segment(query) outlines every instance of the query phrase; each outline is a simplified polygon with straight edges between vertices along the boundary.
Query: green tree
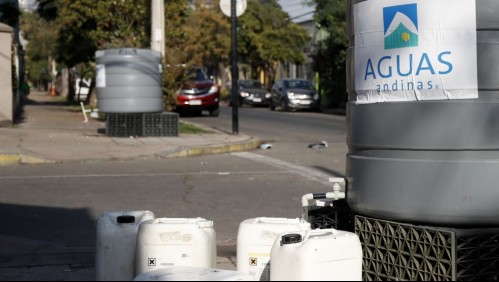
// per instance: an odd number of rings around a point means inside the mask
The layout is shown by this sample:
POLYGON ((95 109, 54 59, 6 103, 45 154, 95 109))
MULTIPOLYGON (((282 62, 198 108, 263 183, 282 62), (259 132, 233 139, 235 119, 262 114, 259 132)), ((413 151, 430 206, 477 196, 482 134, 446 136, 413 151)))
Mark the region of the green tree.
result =
POLYGON ((176 92, 181 88, 182 82, 185 78, 187 68, 193 64, 188 58, 188 55, 186 51, 188 38, 188 35, 186 31, 186 24, 191 11, 190 7, 186 1, 182 0, 169 0, 165 6, 165 19, 167 19, 165 23, 165 55, 164 60, 165 68, 163 78, 165 98, 165 109, 169 111, 173 110, 176 104, 176 92))
POLYGON ((56 21, 58 26, 58 37, 57 41, 58 61, 70 66, 74 66, 79 63, 83 63, 93 60, 96 50, 127 47, 132 48, 146 48, 149 44, 149 28, 150 24, 149 15, 150 8, 147 1, 143 0, 100 1, 88 0, 39 0, 39 7, 38 14, 49 21, 56 21))
POLYGON ((189 35, 186 50, 190 59, 194 62, 198 62, 208 69, 209 73, 214 74, 222 78, 222 88, 226 87, 227 76, 224 70, 229 63, 231 46, 231 42, 230 31, 231 33, 230 19, 222 14, 219 7, 219 0, 213 1, 202 0, 195 3, 196 10, 191 13, 186 26, 186 31, 189 35))
POLYGON ((329 36, 325 39, 317 44, 317 47, 313 55, 314 61, 314 68, 320 75, 321 92, 331 106, 336 107, 341 106, 347 102, 348 98, 346 87, 346 55, 348 47, 346 12, 346 0, 312 0, 316 6, 315 20, 319 28, 327 32, 329 36))
MULTIPOLYGON (((55 47, 56 61, 71 69, 76 66, 80 66, 79 69, 90 70, 95 69, 94 57, 97 50, 116 48, 143 48, 148 47, 149 43, 150 10, 149 1, 143 0, 100 1, 88 0, 39 0, 38 14, 45 19, 54 23, 57 28, 57 38, 55 47)), ((88 95, 87 100, 93 99, 93 95, 88 95)), ((91 88, 95 86, 94 78, 91 88)), ((92 77, 96 74, 91 72, 92 77)), ((70 85, 74 84, 71 79, 70 85)))
POLYGON ((239 32, 238 51, 241 56, 241 61, 250 65, 252 69, 252 75, 255 79, 259 70, 264 70, 268 76, 268 85, 274 84, 279 63, 290 62, 298 64, 303 63, 305 59, 303 51, 310 39, 308 32, 302 27, 292 22, 288 14, 284 12, 276 0, 249 0, 246 13, 239 20, 239 32))
POLYGON ((20 26, 24 38, 28 41, 26 58, 26 69, 30 80, 36 84, 40 89, 47 90, 48 84, 52 79, 50 75, 51 70, 48 57, 54 57, 55 51, 55 45, 57 37, 57 28, 55 27, 53 22, 48 22, 34 13, 28 13, 24 12, 21 17, 20 26))

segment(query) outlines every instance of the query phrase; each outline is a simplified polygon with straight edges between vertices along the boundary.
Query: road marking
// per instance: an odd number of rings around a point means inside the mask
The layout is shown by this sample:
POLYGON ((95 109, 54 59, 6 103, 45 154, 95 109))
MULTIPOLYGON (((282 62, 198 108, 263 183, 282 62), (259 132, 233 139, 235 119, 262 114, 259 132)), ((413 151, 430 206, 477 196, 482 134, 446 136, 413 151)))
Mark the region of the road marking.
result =
POLYGON ((308 179, 315 181, 330 187, 329 178, 334 177, 321 172, 302 166, 283 161, 277 159, 259 155, 257 154, 246 152, 239 152, 230 154, 238 157, 273 166, 277 168, 284 169, 292 173, 297 174, 308 179))
POLYGON ((287 171, 246 171, 244 172, 209 172, 187 173, 169 173, 129 174, 96 174, 74 175, 62 175, 26 176, 0 176, 0 181, 5 180, 16 180, 20 179, 25 180, 50 179, 62 179, 85 178, 101 178, 124 177, 154 177, 177 176, 184 176, 188 175, 195 176, 218 175, 219 176, 242 175, 256 175, 287 174, 291 173, 287 171))

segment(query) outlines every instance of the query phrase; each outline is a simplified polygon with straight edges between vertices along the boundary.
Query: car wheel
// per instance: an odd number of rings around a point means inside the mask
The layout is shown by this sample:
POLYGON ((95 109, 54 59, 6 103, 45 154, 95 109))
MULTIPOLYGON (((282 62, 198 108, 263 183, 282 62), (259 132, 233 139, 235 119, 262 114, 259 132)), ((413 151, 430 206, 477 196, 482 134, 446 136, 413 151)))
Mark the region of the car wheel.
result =
POLYGON ((275 111, 275 107, 276 108, 274 105, 272 99, 269 103, 269 108, 271 111, 275 111))
POLYGON ((220 109, 218 106, 216 109, 210 110, 210 116, 213 117, 219 117, 220 113, 220 109))

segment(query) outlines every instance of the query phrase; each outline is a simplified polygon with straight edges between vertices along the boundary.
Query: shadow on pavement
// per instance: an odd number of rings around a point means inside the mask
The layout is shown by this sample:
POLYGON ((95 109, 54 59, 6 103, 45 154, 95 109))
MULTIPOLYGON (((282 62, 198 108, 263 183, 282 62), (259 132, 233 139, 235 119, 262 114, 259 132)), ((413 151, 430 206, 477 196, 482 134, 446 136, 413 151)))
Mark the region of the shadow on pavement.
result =
POLYGON ((6 268, 57 265, 72 265, 76 264, 93 265, 95 260, 96 224, 87 209, 72 209, 4 204, 0 204, 0 227, 0 270, 6 268))

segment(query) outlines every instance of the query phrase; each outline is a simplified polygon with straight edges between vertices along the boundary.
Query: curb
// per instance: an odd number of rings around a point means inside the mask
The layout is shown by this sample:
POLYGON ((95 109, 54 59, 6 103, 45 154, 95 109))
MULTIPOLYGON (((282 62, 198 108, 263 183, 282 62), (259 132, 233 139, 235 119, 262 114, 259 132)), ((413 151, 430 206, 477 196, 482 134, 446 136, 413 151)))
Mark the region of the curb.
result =
MULTIPOLYGON (((262 142, 258 137, 252 137, 245 141, 231 144, 191 147, 181 148, 173 152, 159 153, 154 156, 165 158, 174 158, 189 157, 205 155, 223 154, 253 150, 259 147, 262 142)), ((0 166, 17 165, 28 165, 45 164, 68 163, 77 162, 75 161, 68 161, 58 162, 24 154, 0 154, 0 166)), ((87 160, 89 163, 97 160, 87 160)), ((76 161, 81 163, 81 160, 76 161)))
POLYGON ((56 163, 56 162, 44 159, 29 155, 21 154, 0 154, 0 166, 15 165, 20 165, 24 164, 28 165, 39 164, 52 164, 56 163))
POLYGON ((259 138, 255 137, 251 137, 248 141, 244 142, 237 143, 225 145, 219 145, 203 146, 187 148, 182 148, 177 151, 173 153, 168 154, 164 157, 173 158, 188 157, 206 155, 223 154, 237 152, 247 151, 255 149, 260 146, 262 142, 259 138))
POLYGON ((12 165, 19 164, 20 156, 16 154, 17 155, 11 154, 2 154, 4 155, 0 155, 0 165, 12 165))

